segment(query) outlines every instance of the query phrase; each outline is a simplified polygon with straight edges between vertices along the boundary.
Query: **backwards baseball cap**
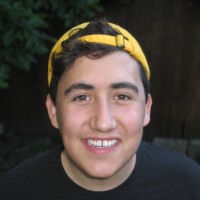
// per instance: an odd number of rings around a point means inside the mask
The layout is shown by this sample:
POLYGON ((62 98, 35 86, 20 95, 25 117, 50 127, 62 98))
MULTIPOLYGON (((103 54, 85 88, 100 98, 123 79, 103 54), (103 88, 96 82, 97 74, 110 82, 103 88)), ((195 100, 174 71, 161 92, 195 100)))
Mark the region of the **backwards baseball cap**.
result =
MULTIPOLYGON (((77 39, 83 42, 88 43, 96 43, 108 45, 115 46, 126 51, 132 56, 139 62, 141 63, 146 73, 148 80, 150 79, 150 70, 145 56, 139 44, 135 38, 127 31, 121 27, 117 25, 112 23, 108 23, 111 27, 115 29, 119 34, 115 36, 108 35, 102 34, 94 34, 82 36, 77 39)), ((49 87, 52 79, 53 66, 52 68, 52 57, 54 53, 60 53, 62 50, 62 42, 68 39, 71 35, 71 33, 75 34, 77 32, 81 29, 83 29, 90 23, 86 22, 74 27, 61 36, 60 39, 56 42, 51 51, 48 62, 48 83, 49 87)))

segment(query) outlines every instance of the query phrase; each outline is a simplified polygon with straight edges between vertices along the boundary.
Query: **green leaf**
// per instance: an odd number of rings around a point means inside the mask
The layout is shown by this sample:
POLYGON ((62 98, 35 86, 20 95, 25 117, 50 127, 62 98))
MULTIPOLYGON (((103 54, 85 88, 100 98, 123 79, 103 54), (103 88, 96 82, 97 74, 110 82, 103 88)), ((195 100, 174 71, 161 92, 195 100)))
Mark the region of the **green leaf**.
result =
POLYGON ((0 80, 3 79, 4 79, 4 80, 9 78, 9 75, 10 69, 8 65, 1 65, 0 68, 0 80))
POLYGON ((15 39, 15 34, 13 29, 9 30, 5 33, 7 34, 4 34, 3 41, 4 45, 7 46, 11 45, 14 41, 15 39))
POLYGON ((0 89, 7 89, 8 87, 8 83, 4 80, 0 80, 0 89))
POLYGON ((64 28, 68 28, 76 24, 89 20, 94 17, 96 13, 102 11, 102 8, 98 0, 56 0, 46 0, 42 1, 36 0, 0 0, 0 37, 3 41, 0 44, 1 51, 0 52, 0 88, 7 86, 7 81, 9 77, 9 71, 15 68, 22 70, 29 70, 32 65, 36 62, 35 58, 38 55, 47 53, 48 46, 55 41, 55 35, 60 33, 64 28))

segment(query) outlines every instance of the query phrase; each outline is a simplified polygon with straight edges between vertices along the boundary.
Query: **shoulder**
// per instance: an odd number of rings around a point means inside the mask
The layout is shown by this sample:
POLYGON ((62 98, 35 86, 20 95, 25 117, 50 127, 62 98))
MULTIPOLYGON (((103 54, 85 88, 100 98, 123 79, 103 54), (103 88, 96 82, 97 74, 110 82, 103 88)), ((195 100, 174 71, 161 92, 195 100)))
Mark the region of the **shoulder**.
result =
POLYGON ((158 162, 165 163, 166 165, 171 164, 184 166, 198 168, 196 169, 200 170, 200 166, 192 159, 181 153, 175 151, 171 149, 164 147, 160 145, 156 145, 146 142, 142 142, 140 148, 141 153, 142 151, 143 156, 145 156, 150 159, 154 160, 154 159, 158 162))
POLYGON ((182 197, 181 199, 200 199, 200 167, 195 161, 188 157, 180 153, 174 151, 170 149, 160 146, 144 142, 142 142, 138 152, 138 156, 141 161, 142 165, 141 166, 140 177, 143 177, 145 183, 149 183, 151 185, 157 185, 158 188, 165 188, 165 193, 168 194, 175 195, 174 199, 179 199, 181 198, 175 198, 177 195, 182 197), (159 183, 159 185, 156 184, 159 183))
POLYGON ((191 199, 200 199, 200 166, 196 162, 182 154, 174 151, 170 149, 160 146, 145 142, 142 142, 140 146, 136 155, 137 160, 136 165, 137 168, 135 172, 135 184, 137 187, 138 194, 142 195, 144 194, 145 198, 150 196, 150 199, 184 199, 182 200, 191 199), (147 189, 145 194, 143 193, 145 187, 147 189))
POLYGON ((141 145, 140 150, 142 154, 143 158, 143 159, 146 164, 151 163, 151 165, 159 171, 163 170, 166 174, 171 172, 174 176, 179 175, 184 177, 184 179, 188 179, 188 181, 191 179, 200 185, 200 165, 198 164, 192 159, 182 154, 171 149, 145 142, 142 142, 141 145))
POLYGON ((24 184, 25 186, 27 183, 39 181, 41 176, 47 174, 50 169, 51 171, 53 166, 54 168, 61 152, 60 148, 56 148, 56 149, 45 152, 35 156, 27 160, 20 164, 4 175, 0 178, 0 188, 17 184, 16 188, 17 187, 24 184))

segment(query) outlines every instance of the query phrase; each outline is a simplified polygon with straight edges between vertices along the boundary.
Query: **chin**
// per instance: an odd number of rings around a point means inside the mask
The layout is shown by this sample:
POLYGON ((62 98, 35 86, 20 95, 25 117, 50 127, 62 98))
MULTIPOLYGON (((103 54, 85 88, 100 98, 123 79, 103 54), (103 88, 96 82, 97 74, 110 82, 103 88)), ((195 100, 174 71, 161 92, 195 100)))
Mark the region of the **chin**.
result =
POLYGON ((95 168, 91 169, 93 168, 90 169, 86 172, 90 178, 97 179, 107 179, 111 177, 117 173, 119 171, 116 169, 112 169, 111 167, 101 168, 98 167, 98 169, 93 169, 95 168))

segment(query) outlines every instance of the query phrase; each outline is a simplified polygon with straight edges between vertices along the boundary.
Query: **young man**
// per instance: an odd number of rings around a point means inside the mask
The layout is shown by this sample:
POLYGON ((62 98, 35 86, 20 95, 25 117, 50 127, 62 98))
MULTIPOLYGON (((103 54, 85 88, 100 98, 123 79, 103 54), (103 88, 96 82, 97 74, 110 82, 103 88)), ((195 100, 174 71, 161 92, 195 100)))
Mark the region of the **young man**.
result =
POLYGON ((105 199, 164 200, 200 200, 200 167, 192 160, 172 151, 141 141, 144 127, 149 123, 152 100, 149 91, 149 83, 150 73, 146 59, 138 43, 127 31, 116 25, 108 23, 104 19, 82 24, 73 28, 62 36, 53 47, 49 60, 48 80, 50 89, 46 102, 48 112, 52 125, 60 130, 63 146, 35 157, 25 162, 3 177, 0 183, 0 194, 2 200, 22 199, 75 200, 105 199))

